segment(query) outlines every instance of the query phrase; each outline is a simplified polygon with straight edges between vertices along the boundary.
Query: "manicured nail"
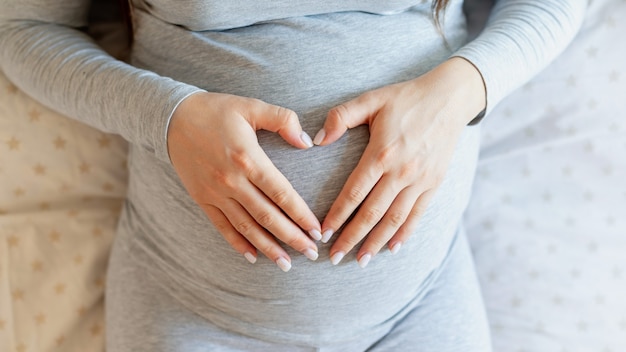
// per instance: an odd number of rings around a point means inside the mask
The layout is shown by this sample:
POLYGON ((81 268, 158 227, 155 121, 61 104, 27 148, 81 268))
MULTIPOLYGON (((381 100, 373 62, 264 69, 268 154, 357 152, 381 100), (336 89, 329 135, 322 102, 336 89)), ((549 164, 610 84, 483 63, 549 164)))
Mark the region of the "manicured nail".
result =
POLYGON ((401 248, 402 244, 402 242, 397 242, 391 246, 390 251, 393 254, 397 254, 401 248))
POLYGON ((322 130, 319 130, 314 139, 313 142, 316 145, 320 145, 323 141, 326 135, 326 133, 324 129, 320 129, 322 130))
POLYGON ((309 231, 309 235, 316 241, 318 241, 322 239, 322 235, 319 230, 314 229, 309 231))
POLYGON ((254 264, 255 263, 257 259, 252 253, 248 252, 246 252, 245 254, 244 252, 244 256, 250 263, 254 264))
POLYGON ((307 248, 303 253, 307 258, 313 261, 315 261, 318 257, 318 253, 314 250, 310 248, 307 248))
POLYGON ((346 255, 342 252, 340 251, 338 252, 337 252, 331 256, 331 262, 333 265, 337 265, 343 258, 346 255))
POLYGON ((323 243, 327 243, 329 241, 333 234, 333 230, 327 230, 323 232, 321 240, 323 243))
POLYGON ((366 253, 358 260, 358 264, 361 268, 365 268, 368 264, 370 261, 372 257, 370 253, 366 253))
POLYGON ((309 147, 309 148, 314 146, 313 141, 312 141, 310 136, 305 132, 303 131, 300 135, 301 140, 304 142, 307 147, 309 147))
POLYGON ((275 261, 277 265, 282 271, 287 272, 291 269, 291 263, 286 259, 282 257, 281 257, 275 261))

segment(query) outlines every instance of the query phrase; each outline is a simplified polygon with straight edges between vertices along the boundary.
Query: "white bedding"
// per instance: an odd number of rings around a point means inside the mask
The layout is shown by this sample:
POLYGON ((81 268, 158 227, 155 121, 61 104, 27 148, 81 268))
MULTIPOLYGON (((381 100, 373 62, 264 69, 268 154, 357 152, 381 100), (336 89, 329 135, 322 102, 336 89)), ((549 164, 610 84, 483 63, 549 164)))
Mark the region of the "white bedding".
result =
POLYGON ((484 139, 473 197, 466 218, 493 333, 495 351, 510 352, 534 351, 543 352, 619 352, 626 351, 626 21, 626 1, 595 1, 591 5, 582 31, 565 53, 539 75, 504 101, 484 121, 484 139))

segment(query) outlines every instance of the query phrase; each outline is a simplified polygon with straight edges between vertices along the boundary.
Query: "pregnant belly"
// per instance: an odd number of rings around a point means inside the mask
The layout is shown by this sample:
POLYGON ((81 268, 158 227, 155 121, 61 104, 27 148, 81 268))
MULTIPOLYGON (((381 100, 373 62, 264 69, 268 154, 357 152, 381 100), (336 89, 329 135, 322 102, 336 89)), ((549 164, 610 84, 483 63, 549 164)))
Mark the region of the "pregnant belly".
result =
MULTIPOLYGON (((189 308, 226 329, 261 338, 280 336, 285 342, 294 342, 309 338, 319 341, 331 341, 349 337, 382 326, 408 308, 428 282, 428 278, 444 260, 469 197, 476 154, 477 136, 475 128, 469 128, 463 137, 448 175, 414 233, 398 254, 392 255, 386 250, 381 251, 364 270, 358 266, 353 251, 337 267, 329 263, 329 244, 319 243, 320 258, 315 263, 287 247, 294 267, 285 274, 272 262, 261 255, 255 265, 250 264, 229 246, 186 193, 169 167, 154 159, 151 154, 134 150, 131 157, 130 220, 124 230, 132 234, 134 252, 144 252, 139 255, 169 289, 189 308)), ((335 145, 302 151, 288 146, 275 135, 267 134, 259 137, 268 154, 318 216, 323 217, 354 166, 367 139, 367 129, 361 128, 353 131, 335 145)))
MULTIPOLYGON (((293 263, 292 271, 284 273, 272 262, 261 256, 256 264, 251 265, 230 247, 184 190, 171 166, 156 160, 152 154, 135 148, 131 153, 129 201, 121 232, 132 233, 133 247, 169 288, 191 309, 224 328, 257 337, 282 336, 283 340, 295 342, 313 338, 317 341, 338 340, 381 326, 408 307, 426 283, 428 278, 444 259, 469 196, 477 151, 477 129, 471 127, 463 136, 447 177, 420 223, 420 227, 397 255, 392 256, 384 249, 364 270, 359 268, 352 252, 336 267, 328 261, 330 244, 319 244, 320 257, 315 263, 287 248, 293 263)), ((287 23, 268 24, 260 28, 261 36, 243 28, 237 37, 231 32, 186 36, 195 45, 178 61, 163 60, 169 56, 140 32, 147 27, 161 25, 156 19, 142 19, 139 14, 138 41, 135 51, 136 63, 209 90, 253 97, 290 108, 298 113, 304 130, 313 135, 321 128, 328 109, 369 89, 417 76, 448 55, 437 34, 425 34, 426 47, 417 45, 415 38, 403 37, 402 50, 385 38, 373 34, 392 25, 359 25, 363 38, 377 38, 373 44, 365 40, 346 42, 343 14, 323 23, 317 18, 292 19, 287 23), (300 30, 303 25, 309 33, 326 33, 336 31, 337 36, 322 37, 303 35, 300 30), (318 49, 323 48, 349 48, 329 54, 318 49), (238 40, 245 41, 246 45, 223 45, 238 40), (236 49, 246 47, 245 54, 236 49)), ((259 143, 276 166, 288 179, 318 217, 322 219, 357 163, 368 141, 367 127, 357 127, 331 146, 299 150, 290 146, 274 133, 262 132, 258 134, 259 143)), ((448 39, 454 46, 463 36, 452 33, 448 39)))

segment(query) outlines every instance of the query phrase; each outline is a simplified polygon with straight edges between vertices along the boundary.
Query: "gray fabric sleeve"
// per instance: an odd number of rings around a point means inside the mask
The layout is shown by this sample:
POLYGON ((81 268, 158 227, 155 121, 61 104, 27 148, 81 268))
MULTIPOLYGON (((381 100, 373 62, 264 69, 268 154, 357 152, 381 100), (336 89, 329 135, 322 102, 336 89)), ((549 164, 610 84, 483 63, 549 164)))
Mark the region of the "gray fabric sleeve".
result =
POLYGON ((88 37, 76 28, 86 26, 89 0, 0 0, 0 68, 16 85, 42 103, 68 116, 79 120, 103 131, 118 134, 133 143, 154 152, 161 160, 169 161, 165 136, 168 122, 175 108, 183 99, 200 90, 195 87, 139 69, 117 60, 107 54, 88 37))
POLYGON ((485 27, 479 36, 457 51, 453 56, 463 57, 474 65, 482 75, 486 87, 487 99, 487 113, 493 109, 504 97, 527 81, 536 74, 565 49, 577 32, 582 23, 587 5, 587 0, 501 0, 496 2, 485 27))
MULTIPOLYGON (((62 113, 105 131, 119 134, 131 142, 151 150, 162 160, 168 160, 166 137, 168 121, 176 106, 186 97, 201 90, 195 87, 125 64, 110 57, 77 28, 85 26, 90 0, 0 0, 0 67, 13 82, 36 99, 62 113)), ((587 0, 500 0, 495 6, 485 29, 479 37, 462 48, 455 54, 468 60, 476 66, 483 76, 487 90, 487 102, 489 111, 511 91, 525 82, 564 49, 579 28, 587 4, 587 0)))

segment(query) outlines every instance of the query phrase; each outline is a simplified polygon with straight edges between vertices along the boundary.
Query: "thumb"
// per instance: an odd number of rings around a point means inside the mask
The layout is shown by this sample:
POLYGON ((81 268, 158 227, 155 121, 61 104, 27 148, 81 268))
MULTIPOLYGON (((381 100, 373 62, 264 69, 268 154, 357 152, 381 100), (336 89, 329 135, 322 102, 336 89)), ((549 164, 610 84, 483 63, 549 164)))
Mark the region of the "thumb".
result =
POLYGON ((293 111, 289 109, 255 100, 255 102, 248 111, 248 116, 245 117, 253 128, 257 130, 261 129, 277 133, 286 141, 295 147, 305 149, 313 146, 312 140, 308 134, 302 130, 297 114, 293 111))
POLYGON ((375 115, 378 111, 380 106, 379 100, 375 98, 371 92, 362 95, 352 100, 335 107, 329 111, 327 118, 322 129, 315 135, 314 142, 315 145, 327 145, 332 143, 339 139, 347 130, 363 124, 368 124, 371 117, 375 115))

